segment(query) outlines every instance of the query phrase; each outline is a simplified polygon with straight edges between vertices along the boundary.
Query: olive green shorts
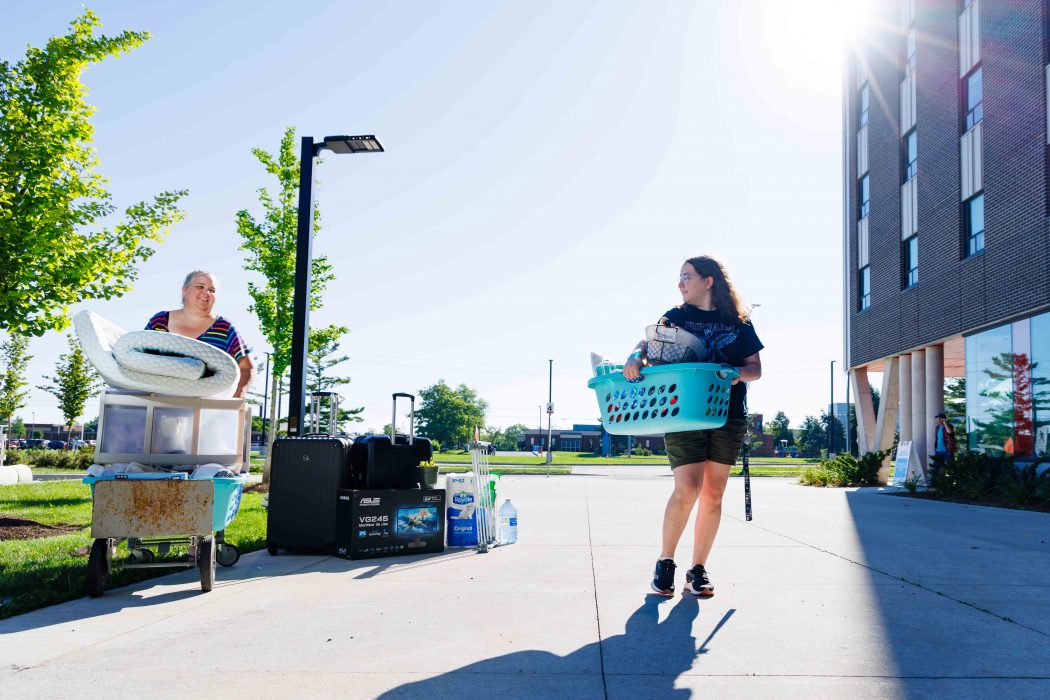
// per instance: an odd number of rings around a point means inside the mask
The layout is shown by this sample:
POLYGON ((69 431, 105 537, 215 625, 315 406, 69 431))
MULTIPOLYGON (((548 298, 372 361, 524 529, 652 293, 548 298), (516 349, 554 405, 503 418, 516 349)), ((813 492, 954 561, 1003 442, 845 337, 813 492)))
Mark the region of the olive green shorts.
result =
POLYGON ((730 418, 723 427, 715 429, 668 433, 664 435, 666 451, 672 468, 686 464, 710 461, 722 464, 735 465, 746 431, 746 421, 742 418, 730 418))

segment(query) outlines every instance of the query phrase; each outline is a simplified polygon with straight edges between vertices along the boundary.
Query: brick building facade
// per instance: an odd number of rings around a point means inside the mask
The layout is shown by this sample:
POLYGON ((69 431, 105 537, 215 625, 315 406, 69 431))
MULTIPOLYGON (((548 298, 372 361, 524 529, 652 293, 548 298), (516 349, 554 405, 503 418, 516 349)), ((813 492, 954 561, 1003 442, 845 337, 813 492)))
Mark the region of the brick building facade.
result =
POLYGON ((1041 389, 1050 360, 1050 246, 1048 174, 1050 170, 1047 89, 1050 79, 1047 3, 1040 0, 879 0, 871 5, 872 16, 849 61, 844 80, 844 183, 845 349, 856 398, 862 451, 889 447, 899 420, 901 440, 912 440, 920 461, 934 451, 934 414, 944 409, 944 380, 954 377, 966 378, 966 426, 971 450, 1045 454, 1050 404, 1041 389), (869 372, 883 373, 880 412, 875 416, 869 397, 869 372))

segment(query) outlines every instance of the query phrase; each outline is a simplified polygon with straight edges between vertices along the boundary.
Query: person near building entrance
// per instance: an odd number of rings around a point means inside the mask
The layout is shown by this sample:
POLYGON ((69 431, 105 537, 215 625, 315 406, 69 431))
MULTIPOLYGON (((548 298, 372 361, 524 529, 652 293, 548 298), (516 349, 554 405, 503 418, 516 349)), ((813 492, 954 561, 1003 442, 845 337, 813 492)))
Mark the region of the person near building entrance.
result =
POLYGON ((947 417, 945 413, 941 412, 935 415, 937 424, 935 429, 934 444, 934 455, 943 459, 948 463, 952 463, 957 450, 957 446, 954 428, 951 423, 947 421, 947 417))
MULTIPOLYGON (((662 531, 662 546, 651 587, 658 594, 669 596, 674 594, 675 551, 693 509, 698 505, 693 538, 692 566, 686 576, 685 592, 707 598, 715 593, 706 566, 720 523, 722 499, 732 467, 736 462, 746 431, 745 399, 747 382, 759 379, 761 375, 760 351, 763 347, 751 323, 746 307, 739 297, 722 263, 708 255, 687 259, 681 268, 678 287, 683 303, 665 313, 658 323, 682 328, 701 340, 704 354, 698 361, 729 364, 739 369, 739 377, 733 380, 728 417, 725 425, 717 429, 666 433, 665 446, 674 477, 674 489, 665 508, 662 531)), ((622 375, 629 380, 635 380, 640 376, 648 343, 643 339, 625 363, 622 375)))

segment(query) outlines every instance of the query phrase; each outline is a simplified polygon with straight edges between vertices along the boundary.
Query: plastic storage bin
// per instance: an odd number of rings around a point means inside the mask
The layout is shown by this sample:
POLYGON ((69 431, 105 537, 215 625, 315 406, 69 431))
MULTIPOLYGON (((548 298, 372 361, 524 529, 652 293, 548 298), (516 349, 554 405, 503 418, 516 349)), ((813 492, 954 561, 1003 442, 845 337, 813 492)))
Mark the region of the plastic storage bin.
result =
POLYGON ((190 398, 109 389, 102 394, 98 432, 99 440, 94 462, 101 465, 134 462, 156 466, 222 464, 236 471, 248 464, 250 414, 243 399, 190 398))
POLYGON ((641 380, 629 383, 620 372, 597 376, 588 381, 588 387, 595 390, 606 432, 617 435, 647 435, 718 428, 725 424, 728 413, 732 380, 740 374, 732 366, 708 363, 682 363, 643 368, 641 380))

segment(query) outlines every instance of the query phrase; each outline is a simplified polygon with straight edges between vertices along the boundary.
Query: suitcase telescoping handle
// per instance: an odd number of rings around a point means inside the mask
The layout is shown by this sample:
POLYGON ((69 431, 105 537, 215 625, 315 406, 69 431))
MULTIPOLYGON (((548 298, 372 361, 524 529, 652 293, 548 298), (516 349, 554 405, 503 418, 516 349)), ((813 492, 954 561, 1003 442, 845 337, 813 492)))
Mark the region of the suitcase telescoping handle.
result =
POLYGON ((393 413, 391 425, 391 442, 396 444, 396 431, 395 427, 396 423, 396 411, 397 399, 400 397, 408 398, 410 401, 410 427, 408 444, 412 445, 414 441, 414 395, 401 392, 397 392, 392 394, 393 404, 393 413))

